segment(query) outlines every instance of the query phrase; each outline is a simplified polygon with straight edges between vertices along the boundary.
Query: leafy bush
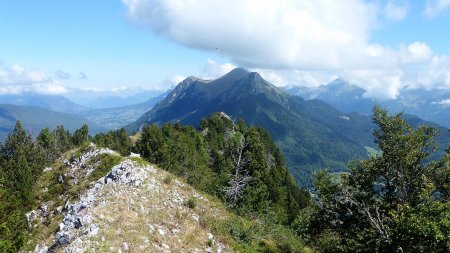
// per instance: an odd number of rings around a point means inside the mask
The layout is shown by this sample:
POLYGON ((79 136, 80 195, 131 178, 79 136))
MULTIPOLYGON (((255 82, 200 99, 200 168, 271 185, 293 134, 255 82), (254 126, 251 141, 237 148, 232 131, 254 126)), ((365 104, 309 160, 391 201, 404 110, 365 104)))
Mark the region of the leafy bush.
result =
POLYGON ((109 154, 102 154, 89 161, 92 163, 99 163, 97 164, 99 165, 95 166, 95 170, 89 175, 88 180, 90 182, 95 181, 106 175, 111 169, 111 168, 120 163, 122 159, 120 156, 109 154))
POLYGON ((375 142, 381 152, 367 160, 357 161, 350 164, 350 172, 334 175, 326 171, 315 174, 315 185, 317 196, 317 205, 298 217, 294 225, 297 232, 312 243, 318 250, 326 252, 450 252, 450 204, 447 193, 448 179, 446 158, 441 162, 431 161, 427 158, 436 148, 434 143, 435 131, 427 126, 420 126, 415 130, 402 118, 402 114, 390 115, 386 111, 375 106, 373 119, 379 128, 373 131, 375 142))
POLYGON ((197 202, 196 198, 191 196, 192 197, 190 197, 185 201, 184 205, 188 207, 189 208, 193 209, 197 206, 197 202))

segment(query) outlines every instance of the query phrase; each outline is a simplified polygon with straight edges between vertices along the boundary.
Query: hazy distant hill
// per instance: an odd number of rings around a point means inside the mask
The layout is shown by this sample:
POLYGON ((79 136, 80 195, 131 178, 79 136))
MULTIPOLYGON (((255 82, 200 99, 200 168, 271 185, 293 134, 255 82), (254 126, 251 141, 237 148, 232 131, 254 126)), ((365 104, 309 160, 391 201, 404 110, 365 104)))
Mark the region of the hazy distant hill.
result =
POLYGON ((16 121, 20 120, 23 126, 34 135, 38 134, 43 128, 48 127, 52 129, 59 125, 62 125, 71 132, 85 124, 89 125, 90 134, 93 134, 107 130, 100 127, 80 116, 57 112, 38 107, 10 105, 6 104, 0 104, 0 140, 4 141, 9 133, 11 133, 14 128, 16 121))
POLYGON ((102 107, 97 109, 80 105, 63 96, 57 95, 45 95, 33 93, 26 93, 15 95, 0 95, 0 104, 9 104, 21 106, 30 106, 39 107, 53 111, 82 116, 98 126, 108 129, 117 129, 136 120, 146 112, 152 108, 155 104, 163 99, 167 93, 163 93, 155 97, 155 92, 150 91, 140 94, 135 94, 132 96, 124 98, 116 96, 107 96, 99 97, 95 103, 97 107, 102 107), (116 106, 121 104, 128 104, 125 106, 116 106))
POLYGON ((397 99, 379 100, 365 97, 366 90, 355 85, 353 85, 342 79, 338 79, 328 84, 315 87, 302 87, 296 86, 284 88, 288 92, 300 96, 306 99, 319 99, 328 103, 345 112, 357 112, 365 114, 370 114, 373 105, 378 104, 387 108, 391 111, 404 111, 407 113, 416 115, 426 120, 438 123, 443 126, 450 127, 450 90, 438 89, 429 90, 421 89, 404 89, 400 91, 400 95, 397 99))
MULTIPOLYGON (((149 98, 153 98, 161 96, 161 95, 166 93, 161 91, 145 90, 138 90, 135 94, 127 96, 109 95, 105 95, 99 96, 92 100, 86 102, 86 106, 98 109, 111 108, 119 107, 132 106, 137 104, 141 104, 148 103, 149 98)), ((77 101, 79 100, 74 100, 77 101)))
POLYGON ((90 111, 81 112, 80 114, 93 122, 98 125, 110 129, 117 129, 133 122, 143 115, 146 112, 153 108, 155 104, 164 99, 167 94, 168 93, 164 93, 156 97, 153 97, 142 103, 119 107, 99 109, 89 110, 90 111))
POLYGON ((41 107, 50 110, 59 112, 70 113, 78 113, 82 111, 88 110, 89 108, 79 105, 64 97, 59 95, 47 95, 32 93, 21 93, 23 94, 12 95, 14 94, 0 95, 0 104, 9 104, 27 106, 32 106, 41 107))

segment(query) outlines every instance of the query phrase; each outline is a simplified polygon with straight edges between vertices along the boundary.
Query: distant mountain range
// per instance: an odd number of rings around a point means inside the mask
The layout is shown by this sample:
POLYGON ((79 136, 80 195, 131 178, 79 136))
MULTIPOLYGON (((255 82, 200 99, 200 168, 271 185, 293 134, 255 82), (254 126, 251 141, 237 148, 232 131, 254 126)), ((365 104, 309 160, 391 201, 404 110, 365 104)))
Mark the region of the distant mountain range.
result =
POLYGON ((90 134, 95 134, 99 132, 106 131, 106 129, 98 126, 90 121, 80 116, 48 110, 40 107, 3 104, 0 104, 0 139, 2 142, 6 139, 7 135, 13 131, 16 121, 20 120, 24 128, 36 136, 42 129, 47 127, 53 130, 57 125, 62 125, 67 129, 73 133, 78 128, 85 124, 89 125, 90 134))
POLYGON ((387 108, 393 112, 398 112, 403 111, 406 113, 416 115, 426 120, 434 122, 446 127, 450 127, 450 90, 438 89, 429 90, 423 89, 404 89, 400 91, 400 96, 396 99, 379 100, 365 97, 366 90, 355 85, 349 83, 343 79, 337 79, 328 84, 315 87, 300 87, 296 86, 283 88, 285 91, 302 97, 308 100, 313 99, 319 99, 324 101, 345 112, 358 112, 364 114, 370 114, 373 106, 377 104, 387 108))

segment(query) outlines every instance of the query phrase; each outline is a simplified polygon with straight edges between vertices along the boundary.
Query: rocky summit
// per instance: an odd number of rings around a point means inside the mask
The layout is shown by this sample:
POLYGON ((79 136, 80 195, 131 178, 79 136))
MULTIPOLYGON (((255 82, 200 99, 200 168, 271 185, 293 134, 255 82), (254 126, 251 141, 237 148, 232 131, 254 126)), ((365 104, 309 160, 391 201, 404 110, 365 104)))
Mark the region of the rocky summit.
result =
MULTIPOLYGON (((58 177, 58 184, 69 187, 72 192, 78 190, 77 196, 61 195, 53 200, 42 202, 38 208, 27 214, 32 238, 24 251, 40 253, 49 252, 212 252, 231 252, 235 251, 227 243, 226 238, 213 234, 206 221, 226 219, 229 214, 219 202, 197 192, 180 179, 145 162, 136 154, 126 157, 121 157, 115 152, 108 149, 100 149, 92 145, 82 153, 75 151, 70 159, 60 158, 60 168, 45 168, 42 179, 58 177), (91 182, 87 182, 105 162, 101 160, 111 156, 119 158, 119 162, 108 170, 105 175, 91 182)), ((43 187, 43 193, 55 190, 43 187)))

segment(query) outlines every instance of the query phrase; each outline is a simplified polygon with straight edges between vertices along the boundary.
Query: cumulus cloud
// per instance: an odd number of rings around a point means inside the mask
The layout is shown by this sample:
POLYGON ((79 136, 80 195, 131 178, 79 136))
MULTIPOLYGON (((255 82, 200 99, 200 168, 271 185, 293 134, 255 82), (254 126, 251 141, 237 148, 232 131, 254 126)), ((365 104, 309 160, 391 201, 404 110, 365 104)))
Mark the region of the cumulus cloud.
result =
POLYGON ((344 65, 348 65, 367 53, 366 41, 376 17, 375 6, 356 0, 332 1, 248 0, 210 1, 150 0, 122 0, 127 7, 127 14, 130 19, 156 33, 166 37, 188 47, 206 50, 218 50, 228 56, 239 65, 250 67, 269 67, 274 68, 291 67, 314 68, 319 67, 340 68, 344 65))
POLYGON ((424 11, 424 14, 429 17, 433 17, 441 14, 445 12, 450 6, 450 0, 428 0, 427 3, 426 7, 424 11))
POLYGON ((205 64, 201 70, 202 76, 202 78, 207 79, 214 79, 224 75, 232 70, 238 66, 235 65, 230 63, 220 64, 216 63, 214 60, 208 59, 206 64, 205 64))
POLYGON ((162 36, 187 47, 219 53, 229 58, 231 63, 226 66, 208 62, 204 71, 206 77, 213 77, 235 65, 257 70, 267 79, 279 85, 285 85, 293 83, 317 85, 334 77, 339 76, 355 81, 368 90, 367 95, 383 98, 395 98, 398 94, 398 90, 407 85, 429 85, 440 81, 442 86, 450 88, 450 81, 443 66, 445 56, 436 55, 427 44, 419 41, 393 48, 384 46, 370 41, 370 36, 374 30, 380 27, 383 15, 388 20, 400 21, 407 16, 408 2, 400 0, 389 1, 383 6, 376 1, 350 0, 334 1, 300 0, 238 0, 216 1, 152 0, 122 0, 125 6, 130 20, 156 34, 162 36))
POLYGON ((25 69, 23 66, 16 64, 9 66, 0 66, 0 94, 19 94, 25 92, 34 92, 42 94, 47 94, 51 95, 60 94, 68 92, 68 90, 59 82, 51 78, 46 74, 42 71, 25 69))
POLYGON ((438 102, 436 103, 445 107, 449 107, 450 105, 450 99, 444 99, 446 100, 442 100, 438 102))
POLYGON ((405 1, 388 1, 384 8, 384 12, 385 16, 388 20, 399 21, 400 21, 406 18, 408 10, 408 3, 405 1))

